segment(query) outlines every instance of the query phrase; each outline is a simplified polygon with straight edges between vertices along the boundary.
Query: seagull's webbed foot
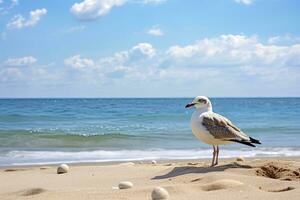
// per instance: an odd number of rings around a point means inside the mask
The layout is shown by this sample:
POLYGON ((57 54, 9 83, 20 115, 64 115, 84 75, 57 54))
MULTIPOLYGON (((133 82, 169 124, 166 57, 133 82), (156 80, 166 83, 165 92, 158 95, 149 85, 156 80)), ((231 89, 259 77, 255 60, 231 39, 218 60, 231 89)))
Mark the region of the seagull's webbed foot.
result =
POLYGON ((212 167, 213 167, 217 165, 217 163, 214 163, 209 166, 212 167))

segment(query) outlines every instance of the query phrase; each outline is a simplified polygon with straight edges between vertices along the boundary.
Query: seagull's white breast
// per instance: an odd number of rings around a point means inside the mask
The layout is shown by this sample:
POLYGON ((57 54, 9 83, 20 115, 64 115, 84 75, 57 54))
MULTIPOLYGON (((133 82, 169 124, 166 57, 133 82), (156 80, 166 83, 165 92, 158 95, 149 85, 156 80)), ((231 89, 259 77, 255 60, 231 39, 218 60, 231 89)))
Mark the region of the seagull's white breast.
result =
POLYGON ((213 140, 216 140, 213 137, 202 124, 203 117, 201 113, 196 110, 192 115, 191 120, 191 128, 193 133, 197 138, 205 143, 210 144, 212 144, 213 140))

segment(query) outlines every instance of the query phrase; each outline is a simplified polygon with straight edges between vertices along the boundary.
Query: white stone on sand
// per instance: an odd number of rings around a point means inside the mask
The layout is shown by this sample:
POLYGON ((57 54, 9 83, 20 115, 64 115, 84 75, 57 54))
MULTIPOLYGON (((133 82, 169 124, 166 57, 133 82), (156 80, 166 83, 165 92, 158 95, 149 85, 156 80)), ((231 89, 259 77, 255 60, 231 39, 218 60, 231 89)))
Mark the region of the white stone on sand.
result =
POLYGON ((151 194, 152 200, 165 200, 169 198, 169 194, 168 191, 161 187, 158 187, 154 188, 154 189, 151 194))
POLYGON ((121 182, 120 182, 118 186, 120 190, 121 189, 128 189, 133 187, 133 183, 128 181, 123 181, 121 182))
POLYGON ((57 169, 57 174, 68 173, 69 171, 69 166, 66 164, 61 164, 57 169))
POLYGON ((156 160, 152 160, 151 163, 153 164, 157 164, 157 161, 156 160))

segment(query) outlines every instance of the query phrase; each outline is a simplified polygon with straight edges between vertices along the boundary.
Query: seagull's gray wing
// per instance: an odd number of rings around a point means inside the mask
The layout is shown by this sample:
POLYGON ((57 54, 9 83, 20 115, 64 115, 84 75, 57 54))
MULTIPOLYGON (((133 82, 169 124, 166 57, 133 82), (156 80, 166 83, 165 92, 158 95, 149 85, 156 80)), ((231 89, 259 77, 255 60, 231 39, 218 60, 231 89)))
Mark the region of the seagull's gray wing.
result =
POLYGON ((215 139, 225 140, 232 141, 238 140, 241 141, 250 141, 250 138, 231 122, 231 121, 224 117, 218 114, 211 112, 213 113, 204 114, 202 124, 209 132, 215 139))

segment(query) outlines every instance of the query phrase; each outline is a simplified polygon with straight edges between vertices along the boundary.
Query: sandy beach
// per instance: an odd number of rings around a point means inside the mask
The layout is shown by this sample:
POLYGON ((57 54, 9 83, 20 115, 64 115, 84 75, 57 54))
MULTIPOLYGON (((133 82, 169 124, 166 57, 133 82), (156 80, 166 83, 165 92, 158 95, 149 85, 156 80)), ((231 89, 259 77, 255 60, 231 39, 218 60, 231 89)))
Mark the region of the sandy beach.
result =
POLYGON ((300 195, 300 158, 259 158, 255 159, 247 159, 243 161, 236 161, 236 159, 221 160, 219 166, 209 168, 210 160, 174 161, 158 161, 157 164, 153 164, 149 161, 131 163, 93 164, 70 164, 70 172, 63 174, 56 174, 57 166, 4 167, 0 171, 0 200, 25 199, 70 199, 74 200, 85 199, 95 199, 108 200, 121 199, 126 200, 137 199, 151 199, 151 191, 158 186, 165 188, 169 193, 171 199, 183 200, 198 199, 287 199, 299 199, 300 195), (122 181, 129 181, 133 183, 133 188, 118 190, 118 184, 122 181))

